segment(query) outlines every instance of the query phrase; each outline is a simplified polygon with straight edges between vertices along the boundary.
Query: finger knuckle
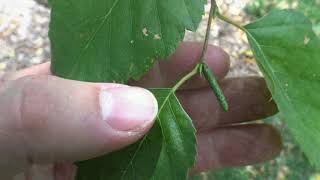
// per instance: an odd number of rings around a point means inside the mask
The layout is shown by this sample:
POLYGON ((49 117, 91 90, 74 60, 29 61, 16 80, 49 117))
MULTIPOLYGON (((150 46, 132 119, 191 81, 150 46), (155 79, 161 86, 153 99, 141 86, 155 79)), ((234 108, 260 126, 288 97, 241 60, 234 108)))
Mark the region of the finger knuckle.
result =
POLYGON ((49 77, 41 76, 37 76, 31 75, 33 76, 29 76, 18 79, 17 82, 18 86, 21 86, 19 101, 19 110, 18 108, 19 114, 19 121, 20 127, 23 131, 27 131, 29 133, 36 133, 45 129, 46 129, 46 120, 47 119, 42 116, 43 112, 38 112, 41 111, 46 108, 40 109, 34 108, 41 106, 40 104, 39 97, 36 95, 40 92, 36 91, 43 86, 44 81, 42 80, 45 80, 49 77))

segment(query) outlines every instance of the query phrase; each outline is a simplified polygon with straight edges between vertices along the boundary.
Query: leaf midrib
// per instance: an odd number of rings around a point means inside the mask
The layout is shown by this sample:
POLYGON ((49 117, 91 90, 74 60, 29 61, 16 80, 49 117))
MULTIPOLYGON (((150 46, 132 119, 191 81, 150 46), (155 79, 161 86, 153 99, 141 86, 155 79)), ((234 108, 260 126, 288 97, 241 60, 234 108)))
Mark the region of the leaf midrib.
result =
MULTIPOLYGON (((272 66, 268 63, 268 59, 267 59, 265 54, 264 53, 257 40, 252 36, 250 32, 246 30, 247 33, 251 38, 256 45, 257 45, 258 49, 262 55, 263 60, 264 58, 264 63, 268 66, 265 66, 261 64, 264 68, 266 68, 271 72, 271 76, 270 76, 273 82, 277 84, 281 92, 279 93, 283 94, 287 94, 283 88, 282 88, 281 84, 277 78, 276 77, 275 73, 271 67, 272 66)), ((290 106, 293 106, 289 98, 288 100, 286 96, 287 101, 289 102, 290 106)), ((275 87, 274 84, 273 86, 275 87)))
MULTIPOLYGON (((113 11, 113 10, 119 2, 121 0, 115 0, 108 12, 104 15, 102 21, 97 28, 90 36, 89 40, 86 42, 84 47, 80 52, 78 57, 76 58, 79 59, 86 52, 92 42, 95 38, 98 33, 102 28, 105 24, 113 11)), ((72 75, 77 68, 77 67, 80 63, 80 61, 74 61, 76 62, 73 67, 72 71, 70 72, 70 76, 72 76, 72 75)))
MULTIPOLYGON (((296 113, 299 118, 302 120, 298 121, 295 122, 298 122, 303 123, 304 127, 310 127, 304 123, 306 119, 305 118, 297 108, 297 107, 294 106, 288 95, 281 85, 280 81, 279 80, 275 74, 267 60, 266 56, 259 43, 258 42, 248 30, 249 29, 244 29, 247 34, 253 41, 253 42, 257 47, 262 56, 263 60, 267 66, 263 66, 261 62, 260 64, 264 67, 262 68, 266 68, 271 72, 271 76, 269 76, 273 82, 273 83, 277 84, 277 86, 281 94, 283 94, 282 98, 283 98, 286 100, 287 106, 291 111, 296 113)), ((306 24, 309 26, 310 26, 310 24, 306 24)), ((275 87, 277 87, 276 86, 272 85, 275 87)), ((311 150, 312 151, 314 151, 315 150, 311 150)), ((306 150, 305 147, 304 149, 306 150)), ((310 151, 310 149, 308 150, 309 151, 310 151)), ((314 154, 316 153, 311 153, 314 154)), ((310 128, 309 130, 311 130, 310 128)), ((296 131, 295 129, 294 131, 296 131)))
MULTIPOLYGON (((123 178, 126 174, 129 168, 129 167, 133 162, 136 156, 136 155, 142 146, 142 145, 145 140, 147 136, 144 136, 144 137, 139 144, 139 145, 130 161, 126 167, 121 177, 122 180, 123 178)), ((169 91, 168 96, 165 96, 165 99, 160 107, 156 118, 157 118, 158 121, 161 128, 162 126, 161 121, 159 115, 161 113, 164 106, 169 99, 169 97, 174 93, 171 89, 170 92, 169 91)), ((164 137, 165 139, 165 134, 162 129, 162 127, 161 130, 162 134, 164 137)), ((160 96, 159 98, 161 98, 160 96)), ((163 96, 162 98, 164 98, 163 96)))
MULTIPOLYGON (((267 67, 262 65, 263 67, 268 69, 271 73, 271 77, 270 75, 272 81, 278 85, 276 86, 272 85, 275 87, 278 87, 279 91, 280 89, 280 94, 284 94, 284 97, 287 102, 289 105, 288 107, 293 111, 297 113, 299 117, 299 118, 304 119, 304 116, 302 115, 301 114, 292 103, 288 96, 288 95, 284 89, 282 88, 281 84, 277 78, 275 77, 277 77, 274 73, 274 72, 270 66, 271 66, 268 62, 266 56, 261 48, 259 43, 258 42, 246 28, 246 31, 248 35, 249 35, 258 48, 258 49, 263 56, 264 61, 267 66, 267 67)), ((304 122, 303 120, 302 123, 304 122)))

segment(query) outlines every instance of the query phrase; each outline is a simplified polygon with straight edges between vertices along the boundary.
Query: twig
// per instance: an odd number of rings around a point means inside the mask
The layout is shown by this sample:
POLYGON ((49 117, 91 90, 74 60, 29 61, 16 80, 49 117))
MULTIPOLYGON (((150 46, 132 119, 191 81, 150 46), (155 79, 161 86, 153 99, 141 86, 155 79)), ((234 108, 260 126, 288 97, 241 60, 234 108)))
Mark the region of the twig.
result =
POLYGON ((214 19, 216 13, 217 7, 216 1, 215 0, 211 0, 211 5, 209 15, 207 27, 206 32, 205 38, 202 51, 200 58, 200 61, 203 62, 204 62, 204 58, 207 52, 209 41, 211 29, 212 20, 214 19))

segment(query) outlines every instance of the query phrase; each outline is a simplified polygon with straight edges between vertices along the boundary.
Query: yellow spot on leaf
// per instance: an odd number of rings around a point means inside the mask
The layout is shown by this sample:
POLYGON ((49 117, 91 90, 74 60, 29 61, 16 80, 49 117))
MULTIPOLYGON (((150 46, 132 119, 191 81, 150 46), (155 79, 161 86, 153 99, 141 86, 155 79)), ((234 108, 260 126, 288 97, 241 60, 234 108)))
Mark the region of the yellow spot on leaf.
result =
POLYGON ((149 34, 147 28, 144 28, 143 27, 142 32, 144 36, 149 36, 149 34))
POLYGON ((161 38, 162 37, 158 34, 155 34, 154 37, 155 40, 160 40, 161 38))
POLYGON ((306 45, 310 42, 310 38, 307 36, 305 36, 304 41, 305 46, 306 45))

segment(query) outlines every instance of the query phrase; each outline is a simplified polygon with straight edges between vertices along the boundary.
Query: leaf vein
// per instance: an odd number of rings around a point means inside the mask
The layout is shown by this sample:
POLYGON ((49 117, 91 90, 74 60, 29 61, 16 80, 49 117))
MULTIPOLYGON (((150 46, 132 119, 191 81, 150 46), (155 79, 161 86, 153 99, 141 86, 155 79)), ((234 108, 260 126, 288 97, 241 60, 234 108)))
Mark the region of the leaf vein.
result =
POLYGON ((127 173, 130 166, 132 166, 134 160, 137 154, 141 148, 143 144, 147 137, 148 136, 144 136, 144 137, 140 142, 138 147, 134 153, 128 164, 125 169, 121 177, 122 180, 123 178, 126 174, 127 173))

